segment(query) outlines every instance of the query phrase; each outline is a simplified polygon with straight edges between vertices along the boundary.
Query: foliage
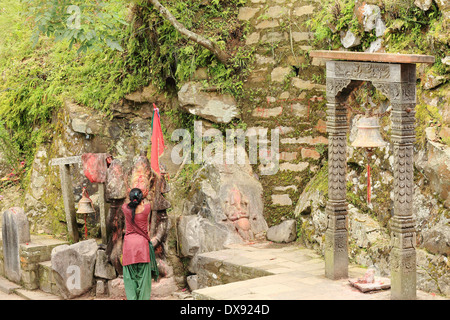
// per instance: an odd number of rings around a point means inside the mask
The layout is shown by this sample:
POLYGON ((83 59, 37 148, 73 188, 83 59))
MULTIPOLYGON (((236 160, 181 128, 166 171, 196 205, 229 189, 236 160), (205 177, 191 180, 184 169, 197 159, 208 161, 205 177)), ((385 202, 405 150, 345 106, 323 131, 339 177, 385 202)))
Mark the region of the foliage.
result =
MULTIPOLYGON (((0 37, 0 119, 11 134, 23 157, 29 166, 33 158, 36 146, 50 138, 55 130, 50 123, 53 116, 64 105, 64 99, 69 98, 83 105, 108 113, 112 103, 116 103, 127 93, 148 84, 149 74, 133 68, 134 59, 125 52, 97 47, 80 54, 80 50, 70 50, 70 41, 66 39, 56 42, 44 35, 40 37, 33 49, 31 39, 34 32, 34 24, 24 17, 24 5, 12 0, 3 0, 3 9, 0 25, 4 31, 4 37, 0 37)), ((126 6, 122 0, 113 0, 104 9, 112 10, 116 16, 125 18, 126 6)), ((111 29, 119 32, 123 43, 129 41, 128 30, 119 21, 117 27, 111 29)), ((74 47, 80 49, 83 45, 74 43, 74 47)))
POLYGON ((355 1, 349 0, 325 0, 322 7, 323 9, 316 14, 312 16, 310 20, 306 21, 305 24, 310 27, 313 32, 314 30, 314 42, 315 46, 325 49, 332 50, 340 48, 340 32, 350 30, 356 33, 359 33, 358 28, 358 22, 353 13, 355 5, 355 1))
MULTIPOLYGON (((380 8, 381 14, 387 28, 383 37, 383 42, 386 52, 424 54, 434 55, 437 59, 433 67, 438 74, 448 73, 450 71, 440 60, 448 55, 449 47, 448 31, 445 27, 444 19, 435 2, 433 2, 429 10, 425 11, 415 6, 413 0, 402 1, 398 0, 384 0, 377 3, 380 8)), ((314 44, 316 48, 337 50, 341 47, 340 38, 342 33, 348 30, 361 37, 361 44, 348 50, 355 51, 365 51, 376 38, 375 31, 365 32, 363 26, 359 21, 355 12, 363 2, 350 0, 325 0, 321 10, 306 23, 315 33, 314 44)))
POLYGON ((64 0, 60 1, 48 0, 22 0, 26 9, 22 14, 29 18, 29 22, 33 25, 33 32, 32 37, 33 47, 37 44, 40 35, 55 36, 56 41, 65 40, 69 41, 69 50, 75 42, 79 44, 78 51, 82 52, 94 46, 98 47, 105 44, 112 49, 122 51, 122 47, 116 39, 120 32, 121 27, 127 25, 121 12, 121 3, 114 1, 109 2, 98 0, 94 2, 83 0, 64 0))
POLYGON ((240 42, 246 29, 237 18, 238 6, 243 5, 241 0, 213 1, 208 4, 198 0, 178 1, 166 1, 165 5, 179 22, 188 29, 214 41, 223 49, 232 54, 231 66, 226 66, 219 62, 210 51, 186 39, 176 31, 170 22, 161 17, 158 11, 151 7, 144 1, 139 1, 132 7, 133 17, 131 24, 131 40, 128 46, 128 54, 134 57, 136 63, 132 67, 137 69, 144 70, 152 75, 152 82, 160 88, 170 91, 176 89, 177 84, 191 79, 198 68, 207 67, 210 85, 216 86, 224 91, 238 96, 242 90, 244 71, 253 57, 251 50, 241 48, 240 42))

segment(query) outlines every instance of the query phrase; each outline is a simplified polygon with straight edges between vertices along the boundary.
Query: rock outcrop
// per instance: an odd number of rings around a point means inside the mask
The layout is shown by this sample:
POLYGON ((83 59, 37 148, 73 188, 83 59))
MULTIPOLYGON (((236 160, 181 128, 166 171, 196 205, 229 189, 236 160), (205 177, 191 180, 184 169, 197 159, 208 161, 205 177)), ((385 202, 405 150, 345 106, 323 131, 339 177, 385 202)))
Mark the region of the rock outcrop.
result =
POLYGON ((183 214, 178 221, 178 234, 182 256, 191 258, 193 262, 190 267, 191 271, 195 273, 195 258, 197 253, 213 251, 223 249, 225 245, 233 243, 243 243, 247 241, 252 241, 259 237, 266 231, 268 227, 263 215, 262 187, 259 181, 255 178, 250 165, 221 165, 208 163, 198 170, 192 182, 190 194, 184 205, 183 214))

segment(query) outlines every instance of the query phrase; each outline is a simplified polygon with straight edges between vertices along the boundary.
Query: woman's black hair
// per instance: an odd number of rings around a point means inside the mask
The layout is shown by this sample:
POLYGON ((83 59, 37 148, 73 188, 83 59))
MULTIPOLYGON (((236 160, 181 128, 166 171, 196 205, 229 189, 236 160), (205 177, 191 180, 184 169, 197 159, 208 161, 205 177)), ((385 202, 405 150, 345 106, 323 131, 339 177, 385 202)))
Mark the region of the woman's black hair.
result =
POLYGON ((129 207, 132 211, 132 220, 134 223, 136 207, 140 204, 143 199, 143 195, 142 191, 138 188, 134 188, 130 191, 129 196, 130 201, 128 204, 128 209, 129 207))

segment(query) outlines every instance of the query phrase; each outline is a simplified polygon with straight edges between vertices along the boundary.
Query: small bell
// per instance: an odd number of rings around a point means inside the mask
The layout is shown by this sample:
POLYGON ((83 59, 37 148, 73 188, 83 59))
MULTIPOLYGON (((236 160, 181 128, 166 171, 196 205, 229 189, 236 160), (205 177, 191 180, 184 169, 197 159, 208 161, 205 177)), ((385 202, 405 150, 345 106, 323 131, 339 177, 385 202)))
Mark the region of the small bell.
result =
POLYGON ((82 214, 84 215, 85 227, 85 237, 87 240, 87 215, 95 212, 92 202, 92 200, 90 199, 86 190, 86 188, 83 188, 82 195, 82 197, 78 204, 78 209, 76 213, 78 214, 82 214))
POLYGON ((79 214, 87 214, 94 213, 95 211, 92 205, 92 201, 87 194, 87 192, 85 188, 84 188, 82 192, 82 197, 78 204, 78 209, 76 213, 79 214))
MULTIPOLYGON (((371 155, 374 148, 387 146, 385 145, 388 144, 384 141, 379 130, 380 127, 379 122, 377 117, 362 117, 358 122, 356 126, 358 130, 357 135, 355 139, 352 144, 353 147, 360 147, 366 149, 367 156, 369 161, 371 155)), ((371 169, 368 161, 367 168, 367 201, 370 205, 371 201, 371 169)))
POLYGON ((362 117, 358 122, 356 126, 358 130, 356 138, 351 145, 354 147, 359 147, 366 148, 370 149, 380 147, 384 147, 387 143, 383 139, 379 130, 380 126, 377 117, 362 117))

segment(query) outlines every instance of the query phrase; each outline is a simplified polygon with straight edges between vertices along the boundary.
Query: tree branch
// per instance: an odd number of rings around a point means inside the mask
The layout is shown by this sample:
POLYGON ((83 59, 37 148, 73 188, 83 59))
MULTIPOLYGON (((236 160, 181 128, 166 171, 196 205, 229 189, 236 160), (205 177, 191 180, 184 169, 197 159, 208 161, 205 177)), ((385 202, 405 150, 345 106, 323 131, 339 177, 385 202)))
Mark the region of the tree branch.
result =
POLYGON ((160 13, 164 17, 173 25, 175 29, 190 40, 195 42, 209 50, 216 56, 218 60, 224 64, 227 64, 230 57, 227 53, 220 49, 218 45, 202 36, 191 31, 187 29, 170 13, 168 9, 163 6, 158 0, 148 0, 160 13))

